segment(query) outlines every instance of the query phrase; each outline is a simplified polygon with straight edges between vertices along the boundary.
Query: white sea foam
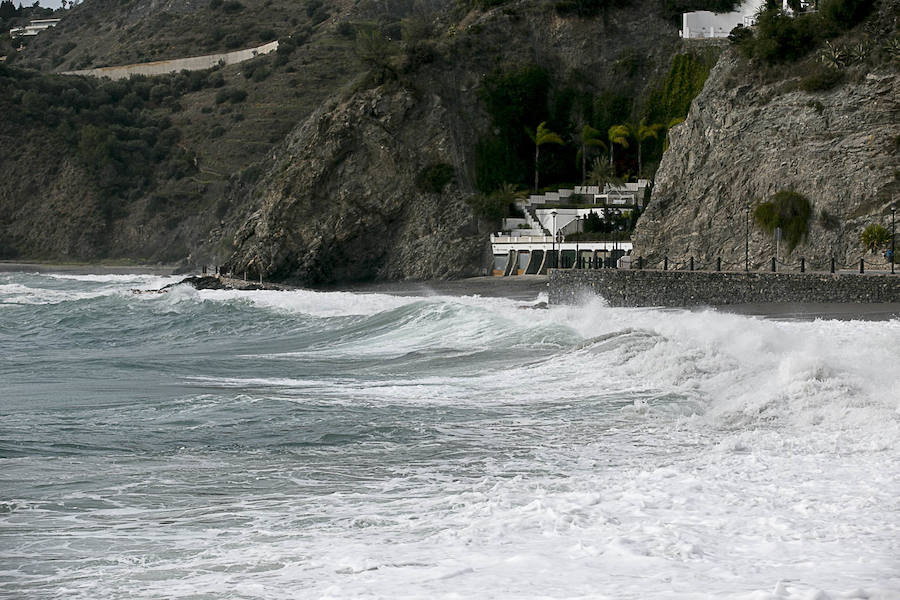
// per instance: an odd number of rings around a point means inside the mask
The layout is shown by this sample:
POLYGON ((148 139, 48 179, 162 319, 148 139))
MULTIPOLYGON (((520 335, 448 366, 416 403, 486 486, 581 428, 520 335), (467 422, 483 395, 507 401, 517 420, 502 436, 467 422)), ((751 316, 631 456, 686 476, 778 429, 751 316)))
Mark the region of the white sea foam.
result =
MULTIPOLYGON (((785 322, 712 312, 615 309, 596 304, 520 311, 518 302, 477 298, 423 298, 312 292, 244 294, 177 290, 172 297, 153 296, 151 306, 201 305, 200 322, 222 303, 239 302, 269 313, 314 317, 316 329, 293 348, 275 340, 223 358, 227 367, 218 368, 208 349, 198 348, 198 361, 180 347, 165 376, 178 375, 180 395, 93 409, 84 425, 91 437, 104 438, 117 428, 133 427, 153 451, 127 453, 87 452, 70 457, 28 456, 2 460, 8 492, 0 491, 0 535, 16 553, 0 553, 0 594, 76 599, 179 597, 312 598, 720 598, 791 600, 900 597, 900 372, 895 368, 900 322, 785 322)), ((67 413, 25 407, 0 423, 26 440, 72 436, 80 421, 67 413)))
MULTIPOLYGON (((118 295, 131 295, 131 289, 158 289, 165 285, 176 282, 179 278, 148 275, 106 275, 32 274, 27 276, 27 283, 0 283, 0 304, 14 305, 19 304, 32 305, 57 304, 74 301, 118 295), (64 285, 68 283, 75 284, 82 283, 93 284, 88 286, 64 285)), ((11 276, 7 274, 3 279, 10 280, 11 276)))
POLYGON ((483 298, 476 296, 449 297, 433 296, 426 297, 393 295, 373 293, 360 294, 348 292, 325 292, 306 290, 298 290, 285 292, 270 291, 204 290, 197 293, 196 298, 205 300, 222 301, 242 300, 264 308, 281 310, 286 312, 303 314, 316 317, 369 316, 385 312, 419 302, 438 304, 449 302, 469 306, 511 306, 514 302, 500 298, 483 298))

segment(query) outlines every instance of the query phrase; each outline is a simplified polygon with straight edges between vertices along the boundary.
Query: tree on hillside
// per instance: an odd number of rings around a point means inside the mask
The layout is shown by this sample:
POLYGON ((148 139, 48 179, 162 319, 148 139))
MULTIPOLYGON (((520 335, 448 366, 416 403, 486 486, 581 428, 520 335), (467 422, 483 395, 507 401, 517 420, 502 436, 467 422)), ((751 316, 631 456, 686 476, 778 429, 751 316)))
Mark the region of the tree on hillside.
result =
POLYGON ((610 143, 609 147, 610 153, 610 166, 614 168, 614 148, 615 144, 619 144, 624 148, 628 148, 628 140, 630 133, 628 127, 622 124, 611 126, 608 131, 608 138, 610 143))
POLYGON ((637 142, 638 164, 638 177, 642 176, 642 143, 648 139, 657 139, 660 130, 663 129, 663 125, 658 123, 650 124, 646 124, 646 119, 642 119, 638 124, 629 123, 627 126, 631 135, 637 142))
POLYGON ((535 145, 534 170, 534 183, 535 193, 539 188, 539 154, 541 145, 551 144, 564 145, 562 138, 556 133, 549 129, 545 120, 539 124, 535 132, 526 128, 526 132, 535 145))
POLYGON ((612 166, 604 160, 597 158, 593 161, 591 169, 587 176, 587 185, 597 185, 602 190, 608 185, 615 187, 619 186, 623 184, 622 178, 617 177, 612 166))
POLYGON ((580 142, 581 146, 577 156, 581 163, 582 179, 582 183, 584 186, 587 176, 587 159, 588 147, 599 147, 606 151, 608 145, 601 139, 602 134, 600 131, 586 124, 582 129, 580 136, 580 142))
POLYGON ((394 50, 389 40, 385 38, 380 31, 373 30, 368 32, 364 31, 357 32, 355 50, 357 57, 362 64, 369 69, 369 74, 376 86, 396 77, 392 61, 394 50))
POLYGON ((0 19, 6 20, 14 18, 18 16, 19 12, 16 8, 11 0, 3 0, 0 4, 0 19))

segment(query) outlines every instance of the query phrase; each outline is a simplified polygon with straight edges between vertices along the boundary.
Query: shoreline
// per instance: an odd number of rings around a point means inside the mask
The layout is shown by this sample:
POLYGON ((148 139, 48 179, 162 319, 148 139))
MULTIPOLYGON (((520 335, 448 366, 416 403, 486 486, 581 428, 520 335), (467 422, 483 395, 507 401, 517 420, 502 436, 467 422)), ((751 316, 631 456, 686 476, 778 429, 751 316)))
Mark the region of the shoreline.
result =
MULTIPOLYGON (((453 280, 413 281, 408 280, 335 285, 306 288, 292 288, 323 292, 347 292, 365 294, 381 294, 424 297, 440 295, 451 296, 468 296, 475 295, 492 298, 504 298, 520 301, 537 301, 540 294, 548 292, 549 278, 545 275, 523 275, 512 277, 484 276, 453 280)), ((774 302, 684 307, 674 310, 714 311, 722 313, 783 320, 845 320, 886 321, 900 318, 900 303, 857 303, 774 302)), ((0 272, 35 273, 62 273, 82 275, 129 274, 170 276, 179 275, 177 265, 142 265, 75 263, 49 263, 0 261, 0 272)), ((192 273, 183 273, 187 278, 192 273)))

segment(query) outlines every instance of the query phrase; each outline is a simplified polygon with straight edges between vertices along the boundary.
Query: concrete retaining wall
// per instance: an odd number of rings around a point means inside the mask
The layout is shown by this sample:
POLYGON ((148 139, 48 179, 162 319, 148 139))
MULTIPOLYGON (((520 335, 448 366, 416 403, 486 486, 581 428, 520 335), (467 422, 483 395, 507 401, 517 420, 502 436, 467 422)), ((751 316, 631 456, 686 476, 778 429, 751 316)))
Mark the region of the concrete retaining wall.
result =
POLYGON ((239 63, 277 50, 278 42, 274 41, 258 47, 226 53, 208 55, 127 65, 63 72, 64 75, 85 75, 109 78, 113 80, 125 79, 133 75, 143 75, 147 76, 167 74, 184 70, 193 71, 209 69, 220 63, 224 65, 239 63))
POLYGON ((549 303, 554 304, 574 304, 586 294, 601 296, 613 306, 654 306, 673 307, 710 306, 751 303, 875 303, 900 302, 900 275, 878 274, 810 274, 758 272, 707 272, 602 269, 598 270, 551 270, 549 280, 549 303))

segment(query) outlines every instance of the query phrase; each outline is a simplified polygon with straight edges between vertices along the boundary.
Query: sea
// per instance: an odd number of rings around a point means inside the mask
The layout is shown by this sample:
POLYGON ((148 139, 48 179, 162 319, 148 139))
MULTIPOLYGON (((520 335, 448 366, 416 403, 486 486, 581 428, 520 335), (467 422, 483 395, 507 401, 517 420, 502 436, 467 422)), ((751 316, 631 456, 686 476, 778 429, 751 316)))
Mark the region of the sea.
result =
POLYGON ((900 599, 900 318, 880 320, 775 318, 713 311, 612 308, 596 297, 575 306, 544 306, 544 292, 527 298, 365 291, 200 291, 180 285, 165 293, 134 293, 179 281, 164 276, 0 273, 0 597, 20 599, 706 599, 900 599))

